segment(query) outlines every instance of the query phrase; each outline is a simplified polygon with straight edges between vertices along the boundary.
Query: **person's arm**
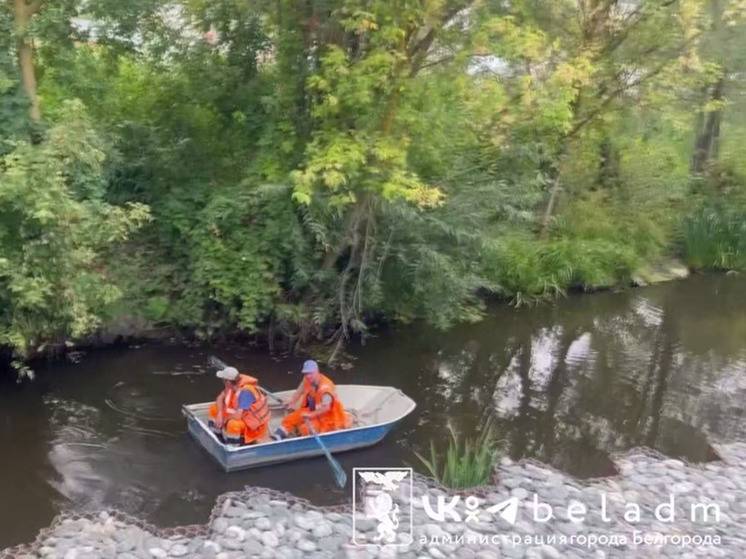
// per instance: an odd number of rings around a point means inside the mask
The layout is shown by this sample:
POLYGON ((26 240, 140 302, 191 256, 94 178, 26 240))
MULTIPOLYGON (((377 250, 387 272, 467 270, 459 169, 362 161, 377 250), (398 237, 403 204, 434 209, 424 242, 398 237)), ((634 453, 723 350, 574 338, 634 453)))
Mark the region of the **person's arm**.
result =
POLYGON ((218 395, 215 402, 217 409, 217 414, 214 421, 219 427, 223 423, 224 419, 223 417, 224 413, 224 391, 221 391, 218 395))
POLYGON ((304 415, 310 418, 314 418, 319 416, 329 411, 333 403, 333 398, 329 393, 322 395, 321 405, 313 411, 307 411, 304 415))
POLYGON ((305 392, 304 387, 304 381, 301 382, 295 392, 291 396, 286 405, 289 409, 296 410, 301 407, 300 400, 305 392))

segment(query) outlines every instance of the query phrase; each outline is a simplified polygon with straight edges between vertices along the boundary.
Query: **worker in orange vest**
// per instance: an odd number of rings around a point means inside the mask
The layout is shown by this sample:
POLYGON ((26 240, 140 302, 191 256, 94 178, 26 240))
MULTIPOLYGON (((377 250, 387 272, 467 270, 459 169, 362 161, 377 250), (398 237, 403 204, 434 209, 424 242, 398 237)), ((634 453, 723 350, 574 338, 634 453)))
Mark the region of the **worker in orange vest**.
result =
POLYGON ((273 435, 274 440, 281 440, 294 433, 304 436, 309 434, 306 418, 317 433, 332 431, 347 428, 350 424, 350 419, 337 395, 334 383, 326 376, 320 372, 318 365, 315 361, 309 360, 304 363, 302 368, 303 380, 287 404, 292 411, 282 420, 282 424, 273 435))
POLYGON ((254 443, 267 436, 270 417, 270 411, 266 396, 259 388, 257 379, 249 375, 239 374, 238 370, 232 367, 227 367, 217 372, 216 376, 224 382, 224 388, 209 409, 209 425, 215 434, 222 438, 226 444, 237 445, 254 443))

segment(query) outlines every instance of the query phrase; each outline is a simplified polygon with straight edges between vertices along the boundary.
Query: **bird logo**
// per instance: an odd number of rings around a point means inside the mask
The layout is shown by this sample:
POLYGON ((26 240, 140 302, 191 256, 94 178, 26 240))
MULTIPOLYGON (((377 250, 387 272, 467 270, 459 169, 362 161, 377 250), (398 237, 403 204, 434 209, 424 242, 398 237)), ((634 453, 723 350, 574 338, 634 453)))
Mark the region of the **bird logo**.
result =
POLYGON ((409 470, 393 470, 385 472, 375 471, 363 471, 359 472, 362 479, 368 483, 373 483, 381 485, 384 490, 389 491, 395 491, 399 488, 399 483, 405 479, 409 474, 409 470))

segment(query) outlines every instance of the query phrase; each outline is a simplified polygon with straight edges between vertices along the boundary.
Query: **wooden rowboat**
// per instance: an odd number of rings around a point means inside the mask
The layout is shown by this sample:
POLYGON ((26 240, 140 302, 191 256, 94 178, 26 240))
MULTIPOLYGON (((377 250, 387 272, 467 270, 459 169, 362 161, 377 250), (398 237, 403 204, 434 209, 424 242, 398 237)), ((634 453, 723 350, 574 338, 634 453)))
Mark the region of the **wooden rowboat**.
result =
MULTIPOLYGON (((397 388, 357 385, 337 385, 337 394, 352 417, 352 426, 348 429, 320 434, 321 438, 331 453, 335 453, 370 446, 379 442, 400 421, 415 409, 416 403, 397 388)), ((223 444, 208 427, 208 410, 212 402, 207 402, 182 406, 183 413, 187 419, 189 432, 197 441, 227 472, 322 455, 322 451, 314 437, 308 436, 290 438, 280 441, 267 440, 253 445, 236 447, 223 444)), ((277 429, 285 411, 277 406, 271 406, 270 433, 277 429)), ((286 401, 293 391, 274 393, 286 401)))

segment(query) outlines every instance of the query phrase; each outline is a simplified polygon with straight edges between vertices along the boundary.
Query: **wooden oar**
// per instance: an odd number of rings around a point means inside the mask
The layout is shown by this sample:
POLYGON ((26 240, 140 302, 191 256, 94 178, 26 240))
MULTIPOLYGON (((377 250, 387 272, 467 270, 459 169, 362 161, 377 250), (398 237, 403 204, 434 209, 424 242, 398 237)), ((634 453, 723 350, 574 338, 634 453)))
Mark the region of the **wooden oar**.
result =
MULTIPOLYGON (((220 369, 224 369, 228 367, 228 365, 216 356, 212 355, 208 357, 208 363, 213 367, 220 369)), ((280 404, 284 407, 287 407, 286 403, 280 397, 269 391, 260 385, 257 385, 259 389, 276 402, 280 404)))
POLYGON ((347 476, 341 466, 333 457, 321 439, 319 435, 313 427, 308 417, 305 417, 304 420, 309 431, 314 437, 316 441, 324 453, 330 466, 331 466, 337 485, 341 488, 345 487, 347 480, 347 476))

